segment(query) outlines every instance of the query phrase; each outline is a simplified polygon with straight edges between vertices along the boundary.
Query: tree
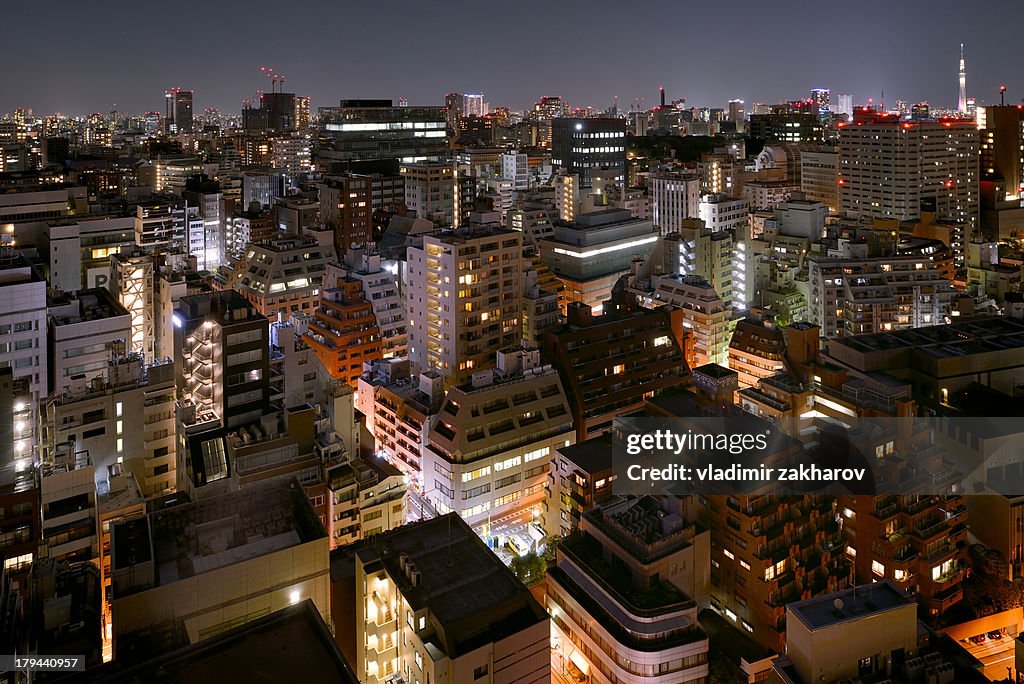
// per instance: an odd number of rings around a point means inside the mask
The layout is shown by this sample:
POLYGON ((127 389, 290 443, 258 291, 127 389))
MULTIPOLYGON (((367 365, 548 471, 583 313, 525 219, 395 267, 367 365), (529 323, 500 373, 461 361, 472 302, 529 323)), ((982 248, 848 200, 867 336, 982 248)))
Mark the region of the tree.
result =
POLYGON ((510 568, 517 578, 527 586, 530 586, 544 580, 546 575, 547 562, 540 556, 532 551, 524 555, 514 557, 510 564, 510 568))
POLYGON ((562 539, 560 535, 552 535, 547 538, 543 557, 547 565, 550 566, 555 564, 558 545, 562 539))

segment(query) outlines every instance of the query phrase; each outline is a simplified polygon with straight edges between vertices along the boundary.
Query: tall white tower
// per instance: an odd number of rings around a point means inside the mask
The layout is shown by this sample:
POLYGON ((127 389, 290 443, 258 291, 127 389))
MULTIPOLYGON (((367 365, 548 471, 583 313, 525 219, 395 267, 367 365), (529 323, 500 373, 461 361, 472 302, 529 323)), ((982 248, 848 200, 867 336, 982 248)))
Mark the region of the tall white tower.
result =
POLYGON ((962 114, 967 114, 966 80, 966 73, 964 55, 963 49, 965 48, 961 42, 960 49, 959 74, 959 92, 958 111, 962 114))

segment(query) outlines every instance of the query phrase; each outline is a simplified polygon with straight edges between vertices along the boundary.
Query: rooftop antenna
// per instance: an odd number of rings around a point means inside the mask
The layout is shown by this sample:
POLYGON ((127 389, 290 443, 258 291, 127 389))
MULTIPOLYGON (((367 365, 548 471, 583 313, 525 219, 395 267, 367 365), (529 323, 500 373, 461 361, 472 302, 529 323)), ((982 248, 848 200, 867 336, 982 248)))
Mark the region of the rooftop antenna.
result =
POLYGON ((999 89, 1000 95, 1000 104, 1001 106, 1005 106, 1005 95, 1006 87, 1005 85, 1001 85, 999 89))

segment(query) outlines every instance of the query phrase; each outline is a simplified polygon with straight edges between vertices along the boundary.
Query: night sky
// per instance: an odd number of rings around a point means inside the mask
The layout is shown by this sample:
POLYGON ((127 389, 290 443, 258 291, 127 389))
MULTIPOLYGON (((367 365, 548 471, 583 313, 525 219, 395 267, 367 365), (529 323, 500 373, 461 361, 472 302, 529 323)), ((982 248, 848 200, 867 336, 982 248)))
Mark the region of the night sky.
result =
POLYGON ((751 102, 802 98, 815 86, 853 94, 855 103, 881 99, 929 100, 933 106, 956 106, 958 43, 966 43, 968 93, 980 103, 998 101, 998 85, 1006 83, 1008 102, 1024 98, 1019 49, 1024 3, 1001 0, 925 0, 856 1, 734 0, 730 2, 570 0, 477 2, 311 0, 288 2, 209 0, 203 3, 54 0, 30 9, 4 8, 4 86, 0 92, 0 114, 25 105, 39 114, 107 112, 115 105, 123 114, 163 109, 163 91, 173 85, 195 90, 195 112, 215 106, 225 113, 238 113, 242 99, 270 86, 258 68, 264 64, 287 76, 286 91, 311 96, 314 107, 336 105, 339 98, 407 98, 411 104, 443 104, 443 92, 484 92, 491 106, 529 107, 542 94, 561 94, 574 106, 608 107, 618 94, 620 111, 644 95, 647 107, 656 103, 658 84, 664 84, 669 98, 685 97, 690 105, 722 107, 732 97, 751 102))

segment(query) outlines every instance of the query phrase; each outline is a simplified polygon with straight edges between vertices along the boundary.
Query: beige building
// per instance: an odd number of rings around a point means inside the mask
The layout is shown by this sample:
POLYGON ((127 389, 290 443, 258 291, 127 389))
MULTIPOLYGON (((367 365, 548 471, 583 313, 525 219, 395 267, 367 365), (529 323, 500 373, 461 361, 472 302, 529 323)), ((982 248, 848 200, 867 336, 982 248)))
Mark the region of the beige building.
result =
POLYGON ((551 365, 541 365, 539 350, 511 348, 497 352, 497 369, 475 374, 472 382, 450 389, 428 436, 428 447, 423 451, 421 491, 438 512, 456 511, 470 524, 479 524, 500 516, 529 509, 539 519, 553 451, 575 441, 572 418, 558 373, 551 365))
POLYGON ((348 612, 340 616, 334 630, 344 652, 353 654, 354 668, 361 683, 376 684, 399 681, 409 684, 432 684, 474 682, 485 684, 548 684, 551 680, 550 619, 530 593, 457 515, 452 514, 398 528, 344 551, 350 569, 335 580, 335 595, 343 594, 355 601, 337 604, 348 612))
POLYGON ((330 584, 328 538, 298 482, 277 482, 205 500, 174 506, 114 526, 111 534, 113 621, 113 654, 116 659, 119 649, 130 649, 132 641, 181 630, 192 644, 304 600, 311 599, 326 622, 330 622, 330 584))
MULTIPOLYGON (((914 600, 884 581, 870 585, 856 587, 790 604, 786 606, 787 654, 792 666, 787 669, 785 661, 776 661, 772 681, 794 683, 832 682, 862 678, 896 669, 917 654, 917 606, 914 600)), ((933 681, 955 681, 941 679, 933 681)))
POLYGON ((377 459, 364 460, 355 459, 333 467, 328 471, 330 544, 332 548, 349 544, 402 525, 408 510, 408 490, 402 472, 387 463, 377 459))
POLYGON ((522 287, 522 233, 493 226, 478 226, 424 235, 421 247, 410 247, 407 252, 408 266, 406 298, 409 356, 417 371, 435 369, 444 376, 448 385, 465 383, 476 372, 493 367, 494 350, 519 343, 522 287))
POLYGON ((44 462, 54 462, 64 455, 87 452, 96 470, 96 481, 102 482, 115 472, 132 472, 146 497, 174 490, 176 478, 175 447, 175 403, 174 364, 167 362, 145 366, 139 354, 108 361, 104 375, 89 382, 77 381, 60 394, 49 398, 40 407, 41 456, 44 462))

